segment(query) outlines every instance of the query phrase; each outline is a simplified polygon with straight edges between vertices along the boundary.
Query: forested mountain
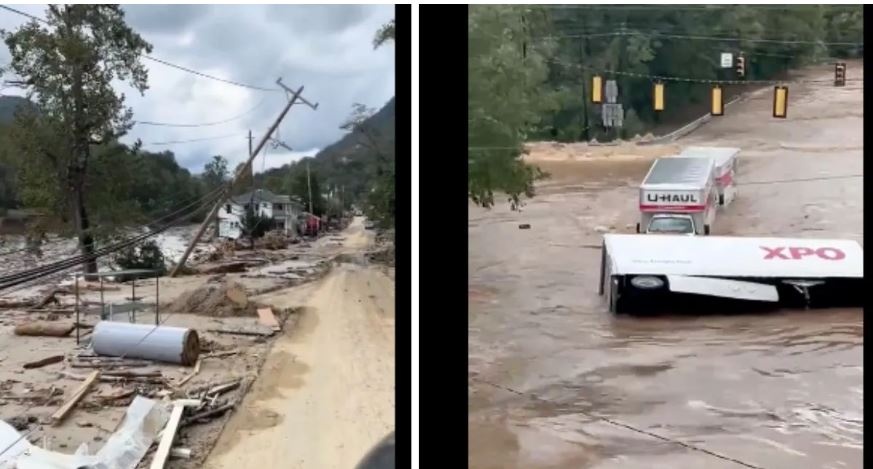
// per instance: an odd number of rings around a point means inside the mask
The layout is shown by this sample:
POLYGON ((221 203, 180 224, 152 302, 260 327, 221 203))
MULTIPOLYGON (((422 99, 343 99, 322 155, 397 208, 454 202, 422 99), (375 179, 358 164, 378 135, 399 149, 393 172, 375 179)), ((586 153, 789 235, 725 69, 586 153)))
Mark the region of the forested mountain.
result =
POLYGON ((712 84, 706 80, 746 81, 722 85, 728 95, 750 87, 754 81, 781 77, 786 71, 813 63, 863 57, 863 15, 861 6, 787 5, 478 5, 470 7, 469 30, 469 133, 470 195, 476 202, 491 205, 494 191, 506 192, 514 198, 530 192, 537 172, 517 160, 523 142, 533 140, 583 141, 593 139, 626 138, 649 131, 662 123, 685 119, 693 107, 705 109, 712 84), (591 78, 595 74, 618 83, 618 101, 625 108, 624 126, 616 132, 602 127, 599 106, 590 104, 591 78), (745 77, 738 77, 734 68, 720 68, 720 55, 724 52, 744 56, 746 63, 745 77), (665 84, 666 110, 657 114, 652 107, 652 87, 657 79, 665 84))
POLYGON ((299 190, 293 187, 296 172, 305 172, 306 163, 310 164, 310 172, 317 174, 323 188, 336 188, 344 190, 349 200, 354 200, 364 194, 368 187, 369 180, 375 177, 376 162, 380 152, 393 159, 395 136, 394 132, 395 118, 395 101, 393 97, 382 108, 363 122, 364 132, 349 132, 338 141, 324 148, 312 158, 304 158, 298 162, 271 169, 256 175, 256 183, 265 185, 268 189, 281 193, 295 193, 299 190))

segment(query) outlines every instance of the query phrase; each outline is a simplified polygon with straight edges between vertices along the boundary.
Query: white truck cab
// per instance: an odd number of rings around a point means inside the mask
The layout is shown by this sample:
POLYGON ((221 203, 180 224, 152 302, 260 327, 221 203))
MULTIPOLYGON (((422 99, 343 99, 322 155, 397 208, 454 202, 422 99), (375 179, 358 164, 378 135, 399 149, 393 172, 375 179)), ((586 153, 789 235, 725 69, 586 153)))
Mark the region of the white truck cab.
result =
MULTIPOLYGON (((642 232, 649 234, 697 235, 698 229, 695 223, 694 217, 688 214, 680 214, 656 214, 651 217, 648 224, 642 232)), ((709 234, 709 225, 704 225, 704 234, 709 234)))

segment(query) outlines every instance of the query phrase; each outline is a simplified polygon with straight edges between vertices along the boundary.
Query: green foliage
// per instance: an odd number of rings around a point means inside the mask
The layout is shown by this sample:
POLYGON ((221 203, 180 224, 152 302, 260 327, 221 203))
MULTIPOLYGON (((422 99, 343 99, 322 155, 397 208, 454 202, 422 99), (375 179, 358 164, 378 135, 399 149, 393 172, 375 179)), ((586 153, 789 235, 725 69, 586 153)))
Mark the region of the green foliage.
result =
POLYGON ((469 7, 468 28, 469 41, 468 56, 469 69, 468 88, 469 194, 473 201, 484 206, 493 206, 495 191, 505 192, 513 206, 518 204, 522 195, 533 195, 533 182, 542 175, 538 170, 527 165, 520 159, 523 142, 537 129, 544 114, 554 107, 555 93, 542 86, 549 75, 545 59, 550 50, 544 41, 541 47, 532 47, 534 31, 544 31, 543 14, 545 10, 537 7, 518 5, 475 5, 469 7))
POLYGON ((258 239, 264 236, 267 231, 270 231, 273 227, 273 220, 269 217, 260 214, 250 207, 243 216, 241 223, 243 234, 251 240, 258 239))
MULTIPOLYGON (((25 152, 27 158, 47 171, 43 176, 23 174, 28 199, 56 210, 68 209, 73 220, 84 254, 93 251, 92 221, 88 213, 89 196, 88 171, 92 146, 112 142, 127 132, 131 126, 132 110, 124 105, 124 95, 116 92, 113 86, 115 82, 126 83, 142 94, 147 87, 147 69, 140 61, 141 54, 151 52, 151 46, 125 24, 123 11, 119 5, 48 5, 45 26, 34 20, 20 27, 15 32, 2 31, 2 37, 11 52, 10 69, 23 78, 29 97, 35 101, 37 110, 15 120, 19 130, 14 138, 25 152), (59 185, 41 185, 43 177, 53 178, 59 185)), ((90 272, 96 271, 96 262, 90 262, 85 269, 90 272)))
MULTIPOLYGON (((114 254, 112 260, 114 265, 123 270, 138 270, 140 269, 157 271, 160 276, 166 273, 166 264, 164 256, 157 243, 153 240, 148 240, 141 243, 126 248, 114 254)), ((131 274, 118 276, 118 280, 123 282, 134 279, 154 277, 154 274, 131 274)))
POLYGON ((381 27, 377 32, 373 41, 374 49, 376 49, 383 45, 386 42, 390 40, 393 41, 395 37, 395 20, 393 19, 381 27))
POLYGON ((229 179, 228 162, 222 155, 215 155, 212 160, 205 165, 201 177, 208 191, 216 189, 227 182, 229 179))

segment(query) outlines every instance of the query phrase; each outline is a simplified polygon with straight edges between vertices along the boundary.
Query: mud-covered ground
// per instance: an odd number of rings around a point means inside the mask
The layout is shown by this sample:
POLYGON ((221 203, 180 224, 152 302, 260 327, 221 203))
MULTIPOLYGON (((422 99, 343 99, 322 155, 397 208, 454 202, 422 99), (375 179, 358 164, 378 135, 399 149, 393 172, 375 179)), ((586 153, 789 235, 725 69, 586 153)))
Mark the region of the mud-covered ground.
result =
MULTIPOLYGON (((862 239, 863 83, 851 82, 844 89, 825 84, 791 85, 788 120, 771 118, 772 89, 761 90, 674 145, 604 147, 537 145, 528 159, 552 174, 520 213, 501 206, 489 211, 470 206, 469 222, 470 463, 472 468, 722 468, 753 467, 776 469, 858 467, 862 466, 863 318, 861 310, 792 311, 752 316, 640 319, 611 316, 596 293, 600 231, 632 232, 637 219, 637 186, 654 158, 688 145, 741 146, 738 199, 715 221, 715 234, 862 239), (638 431, 642 430, 712 452, 705 453, 638 431), (531 230, 518 230, 519 223, 530 223, 531 230)), ((805 70, 800 76, 822 81, 832 78, 832 67, 805 70)), ((851 63, 851 77, 862 78, 861 63, 851 63)))

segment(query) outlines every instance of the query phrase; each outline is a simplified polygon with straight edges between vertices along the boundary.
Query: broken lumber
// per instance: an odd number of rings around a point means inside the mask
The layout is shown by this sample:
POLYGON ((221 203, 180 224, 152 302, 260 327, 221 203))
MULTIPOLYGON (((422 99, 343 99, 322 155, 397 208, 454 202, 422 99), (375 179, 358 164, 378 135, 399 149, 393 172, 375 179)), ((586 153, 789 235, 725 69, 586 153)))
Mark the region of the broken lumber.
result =
POLYGON ((111 362, 107 363, 97 362, 73 362, 69 365, 73 368, 105 368, 128 367, 142 367, 149 366, 153 363, 135 363, 117 362, 113 363, 111 362))
POLYGON ((152 371, 138 372, 134 370, 109 370, 107 371, 103 371, 101 375, 108 376, 118 377, 139 378, 159 378, 163 376, 161 372, 156 370, 152 371))
POLYGON ((281 326, 273 313, 271 308, 267 307, 263 308, 258 308, 257 313, 259 317, 259 323, 266 326, 271 328, 275 331, 281 330, 281 326))
POLYGON ((37 336, 66 337, 75 329, 76 324, 60 324, 52 322, 36 321, 34 322, 22 323, 15 326, 14 335, 25 336, 37 336))
POLYGON ((215 358, 228 356, 238 354, 240 350, 230 350, 232 351, 212 352, 207 354, 202 357, 204 358, 215 358))
POLYGON ((229 410, 234 408, 236 406, 236 402, 232 402, 218 407, 214 409, 201 412, 193 415, 185 419, 180 426, 185 427, 195 423, 213 419, 222 415, 229 410))
POLYGON ((172 448, 170 451, 170 457, 182 459, 186 459, 186 460, 191 458, 192 450, 189 448, 172 448))
POLYGON ((268 337, 273 335, 273 331, 262 331, 264 332, 256 331, 233 330, 225 329, 209 329, 207 332, 222 334, 233 335, 251 336, 260 337, 268 337))
POLYGON ((67 402, 51 416, 52 425, 56 425, 62 421, 66 416, 84 396, 100 375, 100 371, 94 371, 86 378, 84 383, 80 386, 67 402))
POLYGON ((242 382, 241 378, 240 380, 216 386, 207 390, 205 394, 208 396, 216 396, 235 389, 239 387, 242 382))
POLYGON ((202 357, 198 357, 197 361, 192 372, 180 380, 174 387, 179 387, 183 385, 191 379, 197 374, 199 373, 202 361, 202 357))
POLYGON ((198 273, 203 274, 235 273, 244 272, 249 263, 245 261, 231 261, 233 262, 228 262, 201 266, 197 268, 198 273))
POLYGON ((64 359, 64 355, 55 355, 35 361, 23 364, 23 369, 29 369, 40 368, 52 364, 62 362, 64 359))
POLYGON ((181 422, 182 414, 186 405, 192 405, 195 401, 199 406, 199 401, 183 400, 175 401, 173 409, 168 422, 162 433, 158 448, 152 460, 150 469, 163 469, 170 453, 171 447, 177 431, 181 422))

